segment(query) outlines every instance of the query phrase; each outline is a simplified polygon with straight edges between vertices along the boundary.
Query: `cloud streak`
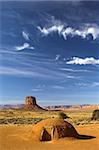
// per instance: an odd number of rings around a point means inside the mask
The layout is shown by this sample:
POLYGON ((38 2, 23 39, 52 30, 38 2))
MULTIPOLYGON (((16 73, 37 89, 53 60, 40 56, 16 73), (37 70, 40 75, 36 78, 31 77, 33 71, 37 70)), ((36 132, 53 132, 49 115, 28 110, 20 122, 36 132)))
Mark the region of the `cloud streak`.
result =
POLYGON ((60 79, 64 79, 62 78, 69 79, 73 79, 77 77, 73 76, 72 76, 57 70, 49 68, 47 68, 40 66, 36 66, 35 68, 35 65, 32 65, 32 68, 25 65, 25 68, 21 66, 20 67, 16 67, 16 68, 12 66, 1 66, 0 69, 0 75, 5 75, 20 77, 30 78, 34 77, 37 78, 52 79, 56 79, 54 80, 60 79))
POLYGON ((88 58, 87 56, 87 58, 83 58, 73 57, 72 60, 66 62, 66 64, 72 65, 70 64, 83 65, 93 65, 98 64, 99 66, 99 59, 96 59, 92 57, 88 58))
POLYGON ((63 90, 65 87, 58 85, 53 85, 52 88, 55 89, 63 90))
POLYGON ((32 76, 30 77, 37 76, 41 76, 42 78, 42 75, 38 74, 40 73, 34 72, 30 70, 25 69, 25 70, 21 68, 5 67, 3 66, 4 67, 0 67, 0 74, 3 75, 8 75, 21 76, 28 77, 32 76))
POLYGON ((60 56, 58 53, 55 58, 55 61, 59 60, 60 56))
POLYGON ((69 36, 73 37, 78 36, 84 39, 87 38, 88 38, 89 35, 91 35, 94 41, 95 40, 98 38, 99 38, 99 26, 97 25, 91 25, 91 24, 84 26, 78 27, 80 28, 75 28, 67 26, 65 28, 65 26, 61 24, 59 25, 53 25, 49 27, 45 27, 41 28, 40 26, 37 27, 40 32, 41 32, 43 36, 48 36, 50 34, 55 33, 57 32, 59 36, 61 36, 66 40, 68 36, 69 36))
POLYGON ((18 51, 19 51, 29 48, 30 49, 34 49, 34 47, 32 45, 31 47, 29 43, 25 43, 21 46, 17 46, 14 48, 18 51))
POLYGON ((99 87, 99 82, 92 82, 90 83, 77 83, 78 86, 83 87, 89 87, 94 88, 95 87, 99 87))
POLYGON ((22 35, 25 40, 29 40, 29 35, 25 30, 24 32, 23 30, 22 35))
POLYGON ((83 70, 78 69, 80 70, 68 68, 60 68, 59 70, 70 72, 89 72, 91 70, 87 70, 81 69, 83 70))
POLYGON ((98 86, 99 88, 99 82, 93 82, 92 87, 97 87, 98 86))
POLYGON ((41 92, 45 90, 46 85, 44 84, 40 84, 38 85, 33 88, 32 89, 33 92, 41 92))
POLYGON ((34 92, 38 92, 43 91, 43 89, 33 88, 32 91, 34 92))

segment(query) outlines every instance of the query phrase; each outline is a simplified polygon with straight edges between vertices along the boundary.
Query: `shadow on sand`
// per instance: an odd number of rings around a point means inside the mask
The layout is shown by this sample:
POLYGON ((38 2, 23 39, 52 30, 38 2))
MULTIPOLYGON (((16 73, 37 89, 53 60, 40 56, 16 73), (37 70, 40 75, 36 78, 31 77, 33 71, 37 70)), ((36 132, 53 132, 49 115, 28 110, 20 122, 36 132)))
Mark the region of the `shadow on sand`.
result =
POLYGON ((85 135, 78 135, 77 139, 84 139, 84 140, 96 138, 95 136, 85 135))

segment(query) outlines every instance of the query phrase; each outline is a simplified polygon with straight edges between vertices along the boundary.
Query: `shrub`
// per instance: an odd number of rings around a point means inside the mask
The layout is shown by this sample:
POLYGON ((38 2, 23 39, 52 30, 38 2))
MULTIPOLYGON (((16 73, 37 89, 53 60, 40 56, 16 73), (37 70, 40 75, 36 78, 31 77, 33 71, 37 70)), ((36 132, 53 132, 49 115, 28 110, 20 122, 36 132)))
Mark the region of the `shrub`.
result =
POLYGON ((44 119, 41 118, 2 118, 4 119, 0 119, 0 124, 35 124, 41 121, 42 120, 44 119))
POLYGON ((61 112, 60 111, 58 115, 59 119, 65 119, 69 118, 65 113, 61 112))
POLYGON ((95 110, 94 109, 92 116, 92 118, 90 119, 95 120, 99 120, 99 109, 95 110))

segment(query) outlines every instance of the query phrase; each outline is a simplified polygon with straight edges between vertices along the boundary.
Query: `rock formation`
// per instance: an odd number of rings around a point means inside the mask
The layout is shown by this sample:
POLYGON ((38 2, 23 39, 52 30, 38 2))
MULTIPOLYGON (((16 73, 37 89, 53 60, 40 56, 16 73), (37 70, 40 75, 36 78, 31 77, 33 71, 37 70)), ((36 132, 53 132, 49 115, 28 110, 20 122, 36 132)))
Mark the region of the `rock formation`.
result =
POLYGON ((36 103, 36 98, 32 96, 27 96, 25 100, 25 102, 24 109, 27 110, 32 110, 37 111, 46 110, 41 107, 36 103))

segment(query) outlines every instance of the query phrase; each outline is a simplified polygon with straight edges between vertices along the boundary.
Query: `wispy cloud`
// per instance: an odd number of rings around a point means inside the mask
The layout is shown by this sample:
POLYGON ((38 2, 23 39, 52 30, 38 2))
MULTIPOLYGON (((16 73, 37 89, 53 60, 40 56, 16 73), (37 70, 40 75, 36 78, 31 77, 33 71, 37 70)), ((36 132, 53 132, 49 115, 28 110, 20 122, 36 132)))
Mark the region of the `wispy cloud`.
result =
POLYGON ((56 89, 63 90, 65 87, 57 85, 53 85, 52 88, 56 89))
POLYGON ((22 31, 22 35, 25 40, 29 40, 29 35, 26 31, 22 31))
POLYGON ((89 24, 82 26, 80 26, 77 30, 77 28, 66 26, 65 28, 65 26, 61 24, 59 25, 53 25, 49 27, 45 27, 41 28, 40 26, 37 27, 38 29, 42 34, 42 35, 46 36, 54 32, 56 32, 60 35, 58 36, 64 36, 62 37, 66 40, 68 36, 75 37, 73 36, 78 36, 82 38, 83 38, 83 39, 88 37, 88 35, 91 35, 93 38, 93 40, 97 40, 95 39, 99 38, 99 26, 95 24, 93 25, 89 24))
POLYGON ((33 88, 32 91, 34 92, 38 92, 43 91, 43 89, 33 88))
POLYGON ((67 75, 67 78, 70 79, 75 79, 80 77, 76 77, 71 75, 67 75))
POLYGON ((15 48, 18 52, 19 51, 29 48, 30 49, 34 49, 34 47, 32 45, 31 47, 29 43, 24 43, 24 44, 20 46, 16 46, 15 48))
POLYGON ((37 76, 41 76, 42 78, 42 75, 36 72, 34 72, 30 70, 20 68, 16 68, 16 69, 12 67, 0 67, 0 74, 3 75, 10 75, 21 76, 28 77, 32 76, 30 77, 37 76))
POLYGON ((36 27, 38 28, 38 31, 39 29, 41 33, 46 36, 51 33, 54 32, 58 32, 59 35, 62 31, 64 27, 63 25, 54 25, 48 28, 44 28, 46 27, 42 28, 40 26, 36 27))
POLYGON ((83 58, 73 57, 72 60, 66 62, 66 64, 72 64, 81 65, 85 65, 92 64, 90 65, 99 64, 99 59, 96 59, 92 57, 88 58, 87 56, 87 58, 83 58))
POLYGON ((59 60, 60 56, 58 53, 55 58, 55 61, 59 60))
POLYGON ((46 86, 45 84, 40 84, 38 85, 33 88, 32 89, 33 92, 39 92, 44 91, 44 90, 46 86))
POLYGON ((83 82, 75 84, 81 87, 87 87, 88 88, 89 87, 94 88, 95 87, 99 87, 99 82, 95 82, 87 83, 88 82, 84 83, 86 82, 82 83, 83 82))
POLYGON ((92 87, 96 87, 99 86, 99 82, 93 82, 92 85, 92 87))
POLYGON ((48 68, 47 68, 40 66, 36 65, 36 68, 35 65, 32 65, 32 68, 30 65, 30 67, 25 65, 25 67, 19 66, 21 67, 16 67, 16 68, 13 66, 4 66, 0 67, 0 75, 7 75, 19 77, 24 77, 28 78, 26 77, 30 78, 32 77, 39 78, 37 77, 47 79, 53 79, 55 80, 60 79, 64 79, 62 78, 67 79, 73 79, 77 77, 70 75, 69 76, 66 72, 66 74, 60 71, 56 70, 53 68, 54 69, 48 68))
POLYGON ((70 72, 89 72, 91 70, 87 70, 81 69, 83 70, 79 69, 78 70, 76 69, 64 68, 60 68, 59 70, 70 72))
POLYGON ((15 49, 19 51, 22 50, 27 49, 25 48, 29 48, 30 45, 27 43, 25 43, 21 46, 16 46, 15 49))

